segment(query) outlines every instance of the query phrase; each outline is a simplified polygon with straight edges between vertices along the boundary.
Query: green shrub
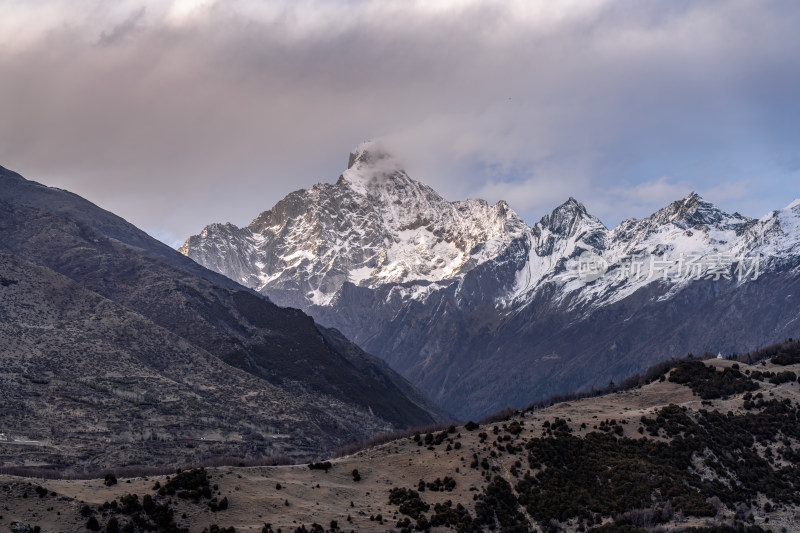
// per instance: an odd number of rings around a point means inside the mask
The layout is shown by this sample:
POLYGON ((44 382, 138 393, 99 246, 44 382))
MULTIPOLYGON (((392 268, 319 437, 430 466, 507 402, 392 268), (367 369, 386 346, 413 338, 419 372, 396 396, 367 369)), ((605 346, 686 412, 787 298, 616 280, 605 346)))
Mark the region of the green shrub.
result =
POLYGON ((210 499, 212 495, 209 480, 206 472, 204 468, 196 468, 190 470, 182 471, 167 481, 163 487, 167 495, 176 495, 182 499, 190 499, 197 501, 201 498, 210 499))
POLYGON ((721 371, 717 371, 711 366, 698 361, 681 361, 670 373, 669 381, 689 386, 698 395, 703 399, 707 400, 726 397, 730 395, 759 389, 758 384, 753 381, 754 376, 748 377, 735 368, 726 368, 721 371))
POLYGON ((769 378, 770 383, 778 385, 784 383, 797 381, 797 376, 794 372, 788 371, 784 371, 776 374, 776 375, 769 378))
POLYGON ((422 500, 418 492, 411 489, 403 488, 394 488, 390 490, 389 499, 389 503, 393 505, 399 506, 399 512, 416 520, 419 520, 424 512, 427 512, 431 506, 422 500))
POLYGON ((310 470, 322 470, 326 472, 326 474, 328 470, 332 468, 332 464, 328 461, 324 461, 326 462, 317 462, 311 463, 308 465, 310 470))
POLYGON ((495 476, 486 488, 483 494, 475 505, 476 521, 479 525, 492 527, 499 522, 503 531, 527 531, 527 521, 520 509, 519 503, 509 483, 500 476, 495 476))
POLYGON ((800 349, 795 349, 787 352, 781 352, 776 355, 772 357, 770 361, 774 364, 783 366, 800 363, 800 349))

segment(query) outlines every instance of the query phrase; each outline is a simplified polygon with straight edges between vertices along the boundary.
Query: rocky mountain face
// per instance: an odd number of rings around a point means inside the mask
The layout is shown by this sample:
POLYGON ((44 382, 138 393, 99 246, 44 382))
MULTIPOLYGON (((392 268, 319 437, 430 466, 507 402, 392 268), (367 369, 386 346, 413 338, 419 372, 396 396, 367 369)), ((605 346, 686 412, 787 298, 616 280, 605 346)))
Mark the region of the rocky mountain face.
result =
POLYGON ((291 193, 270 210, 260 214, 246 229, 227 224, 211 224, 199 235, 190 238, 179 251, 204 265, 262 293, 269 293, 276 302, 303 308, 313 305, 329 305, 345 283, 374 288, 388 284, 451 279, 496 255, 514 239, 522 235, 526 226, 503 201, 492 207, 480 199, 449 203, 429 187, 410 178, 389 155, 377 148, 365 144, 351 154, 349 167, 335 184, 317 184, 312 189, 291 193))
POLYGON ((299 307, 324 324, 335 327, 369 352, 379 355, 443 407, 463 417, 478 416, 512 405, 517 407, 553 394, 605 385, 669 357, 708 350, 752 348, 775 338, 795 336, 800 260, 800 200, 759 220, 724 212, 694 193, 641 220, 628 219, 610 230, 573 197, 531 227, 524 223, 503 201, 493 206, 479 200, 448 202, 426 186, 411 179, 384 149, 368 142, 351 153, 349 167, 335 184, 322 184, 292 193, 245 228, 215 224, 188 239, 180 251, 197 262, 265 294, 278 304, 299 307))
POLYGON ((254 292, 187 259, 116 216, 68 192, 46 187, 0 167, 0 350, 2 391, 0 432, 40 443, 2 457, 6 464, 36 463, 98 468, 108 464, 167 464, 223 454, 251 458, 275 455, 310 457, 390 429, 431 423, 446 416, 383 361, 360 350, 337 331, 320 326, 300 310, 280 308, 254 292))

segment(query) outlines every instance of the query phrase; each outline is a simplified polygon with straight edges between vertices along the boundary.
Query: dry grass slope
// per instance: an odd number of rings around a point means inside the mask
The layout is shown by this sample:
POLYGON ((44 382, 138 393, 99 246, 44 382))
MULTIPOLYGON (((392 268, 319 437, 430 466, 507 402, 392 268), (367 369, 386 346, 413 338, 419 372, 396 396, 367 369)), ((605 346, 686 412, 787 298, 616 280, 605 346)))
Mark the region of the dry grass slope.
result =
POLYGON ((800 441, 800 385, 795 381, 773 379, 785 372, 800 374, 800 363, 784 357, 752 365, 716 359, 701 363, 718 374, 733 373, 754 386, 705 399, 692 390, 693 383, 678 383, 680 370, 637 388, 592 398, 577 399, 527 411, 469 430, 463 425, 388 442, 329 462, 330 468, 310 469, 307 465, 245 468, 228 467, 207 469, 213 499, 227 499, 227 509, 213 512, 208 500, 157 494, 169 481, 166 476, 127 479, 109 487, 100 480, 39 480, 0 476, 4 509, 0 528, 18 520, 47 531, 85 531, 87 519, 79 513, 85 504, 103 527, 115 516, 122 526, 131 518, 103 504, 122 506, 126 494, 149 495, 157 505, 169 505, 176 528, 200 533, 215 524, 241 531, 283 531, 312 530, 314 523, 329 531, 333 522, 341 530, 371 531, 420 529, 474 531, 486 530, 521 531, 797 531, 800 526, 800 469, 796 449, 800 441), (42 499, 34 492, 40 484, 48 493, 42 499))

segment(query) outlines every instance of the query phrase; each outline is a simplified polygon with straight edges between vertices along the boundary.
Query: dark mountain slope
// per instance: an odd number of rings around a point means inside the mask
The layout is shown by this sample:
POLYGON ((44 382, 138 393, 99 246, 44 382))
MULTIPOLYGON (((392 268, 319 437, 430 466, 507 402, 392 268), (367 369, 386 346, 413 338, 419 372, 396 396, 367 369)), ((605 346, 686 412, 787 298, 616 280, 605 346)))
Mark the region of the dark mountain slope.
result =
MULTIPOLYGON (((347 340, 338 345, 326 340, 327 333, 319 329, 312 319, 300 311, 281 308, 227 279, 224 284, 215 283, 219 277, 162 245, 134 227, 78 197, 32 183, 6 171, 0 177, 0 250, 69 278, 80 287, 106 299, 173 335, 198 353, 209 354, 228 364, 232 372, 237 368, 259 378, 248 385, 258 395, 258 388, 269 384, 308 402, 308 414, 320 412, 318 434, 313 436, 314 445, 302 447, 306 454, 315 447, 327 448, 391 427, 403 427, 430 423, 442 413, 425 411, 432 406, 417 393, 413 402, 403 393, 415 394, 414 388, 376 359, 364 354, 354 358, 355 348, 345 349, 347 340), (355 427, 344 420, 361 416, 363 412, 371 420, 355 427), (371 360, 371 372, 363 372, 363 359, 371 360)), ((214 376, 206 376, 202 386, 214 387, 214 376)), ((172 347, 166 346, 164 356, 168 358, 172 347)))
POLYGON ((134 312, 81 287, 64 276, 5 253, 0 253, 0 378, 3 394, 0 404, 2 430, 14 439, 39 441, 34 444, 0 448, 0 458, 5 465, 44 464, 81 470, 128 464, 175 464, 216 455, 251 457, 287 454, 301 457, 315 454, 331 440, 345 442, 348 435, 380 430, 383 422, 354 406, 337 402, 334 398, 310 392, 300 384, 291 389, 269 383, 230 365, 134 312), (340 411, 330 414, 330 406, 340 404, 340 411), (338 432, 332 430, 331 423, 340 425, 338 432), (196 442, 187 448, 188 438, 196 442))
POLYGON ((0 199, 12 204, 30 207, 56 215, 64 216, 83 223, 109 238, 137 249, 145 255, 158 258, 168 264, 213 281, 221 286, 233 288, 242 288, 228 278, 205 268, 179 254, 175 254, 173 249, 148 235, 129 222, 75 194, 65 190, 49 187, 33 181, 27 180, 17 173, 0 166, 0 199))

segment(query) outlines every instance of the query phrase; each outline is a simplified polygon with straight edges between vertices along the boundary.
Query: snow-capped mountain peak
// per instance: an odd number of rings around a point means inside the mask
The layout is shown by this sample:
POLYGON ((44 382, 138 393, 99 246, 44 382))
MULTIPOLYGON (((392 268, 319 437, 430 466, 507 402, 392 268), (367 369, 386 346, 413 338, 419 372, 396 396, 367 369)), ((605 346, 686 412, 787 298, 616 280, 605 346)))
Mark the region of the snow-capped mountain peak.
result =
POLYGON ((520 236, 528 227, 503 201, 492 206, 482 200, 449 202, 428 186, 409 177, 398 161, 377 142, 369 142, 358 146, 350 155, 348 167, 335 184, 322 183, 290 194, 271 209, 262 213, 246 229, 212 226, 187 241, 181 252, 257 290, 268 291, 278 303, 303 307, 328 304, 345 282, 372 287, 384 284, 414 281, 433 282, 453 278, 501 253, 511 240, 520 236))
POLYGON ((546 228, 555 233, 564 234, 569 234, 577 221, 587 214, 585 207, 570 196, 568 200, 553 210, 552 213, 545 215, 541 220, 541 225, 546 228))
POLYGON ((568 200, 556 208, 549 214, 544 216, 537 225, 542 229, 559 236, 563 238, 568 238, 585 231, 594 231, 605 229, 601 221, 589 213, 583 204, 571 197, 568 200))
POLYGON ((366 196, 384 196, 383 192, 387 189, 391 190, 396 187, 408 187, 413 182, 404 171, 402 163, 377 141, 368 141, 357 146, 349 155, 348 166, 341 176, 337 185, 349 187, 353 192, 366 196))
POLYGON ((598 218, 588 213, 584 205, 571 197, 568 200, 553 210, 550 214, 546 215, 531 229, 533 241, 532 249, 536 256, 543 257, 551 256, 556 259, 572 257, 581 250, 590 249, 597 251, 605 249, 608 237, 608 230, 598 218))
POLYGON ((683 229, 694 228, 701 226, 716 226, 722 228, 731 229, 736 226, 751 220, 736 213, 728 214, 702 198, 699 194, 692 192, 684 199, 675 201, 666 207, 653 214, 648 220, 653 225, 659 225, 672 224, 683 229))

